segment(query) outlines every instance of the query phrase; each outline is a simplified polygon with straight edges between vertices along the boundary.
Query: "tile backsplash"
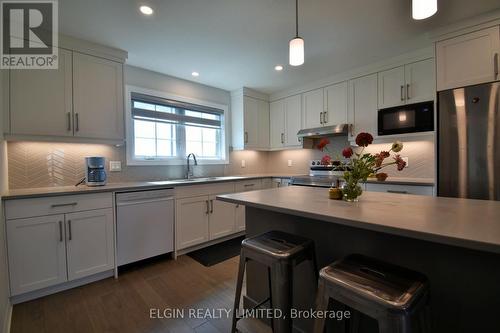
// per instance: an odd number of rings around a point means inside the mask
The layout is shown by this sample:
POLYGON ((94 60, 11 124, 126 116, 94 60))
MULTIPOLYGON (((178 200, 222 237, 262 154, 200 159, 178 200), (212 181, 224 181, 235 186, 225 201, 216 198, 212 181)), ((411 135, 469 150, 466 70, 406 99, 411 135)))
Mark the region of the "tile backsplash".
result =
MULTIPOLYGON (((109 161, 113 160, 122 162, 122 172, 108 172, 108 182, 115 182, 160 180, 184 177, 185 166, 126 166, 125 147, 116 147, 111 145, 37 142, 8 142, 8 158, 9 187, 13 189, 24 188, 73 185, 84 177, 84 156, 104 156, 107 161, 106 169, 109 170, 109 161)), ((308 174, 309 160, 322 158, 322 152, 315 149, 294 149, 272 152, 248 151, 231 151, 228 165, 201 165, 194 168, 194 174, 198 177, 268 173, 288 174, 308 174), (242 168, 242 160, 246 162, 242 168)), ((409 167, 400 172, 389 166, 385 171, 392 177, 435 178, 434 143, 431 137, 425 140, 413 141, 404 141, 405 147, 401 155, 409 158, 409 167)), ((331 138, 331 143, 328 147, 331 152, 340 152, 348 143, 345 137, 331 138)), ((370 145, 369 152, 375 152, 388 149, 390 143, 370 145)))

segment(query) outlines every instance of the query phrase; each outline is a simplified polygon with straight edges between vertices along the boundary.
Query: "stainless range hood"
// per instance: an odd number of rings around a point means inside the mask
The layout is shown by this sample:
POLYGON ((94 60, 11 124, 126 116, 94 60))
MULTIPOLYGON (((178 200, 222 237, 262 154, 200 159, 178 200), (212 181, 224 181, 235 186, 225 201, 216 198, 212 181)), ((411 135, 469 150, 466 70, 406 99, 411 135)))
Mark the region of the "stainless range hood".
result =
POLYGON ((325 126, 316 128, 304 129, 300 130, 296 135, 300 138, 319 138, 329 136, 343 136, 348 134, 348 130, 349 126, 348 124, 338 124, 340 125, 325 126))

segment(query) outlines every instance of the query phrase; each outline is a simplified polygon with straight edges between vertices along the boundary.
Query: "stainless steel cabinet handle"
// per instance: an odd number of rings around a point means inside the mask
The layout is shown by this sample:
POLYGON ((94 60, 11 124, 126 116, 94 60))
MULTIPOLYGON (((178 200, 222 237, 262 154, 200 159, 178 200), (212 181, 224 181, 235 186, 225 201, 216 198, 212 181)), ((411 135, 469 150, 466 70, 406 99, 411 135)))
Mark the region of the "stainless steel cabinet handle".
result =
POLYGON ((67 131, 71 131, 71 113, 69 112, 67 112, 67 131))
POLYGON ((406 191, 390 190, 387 190, 388 193, 404 194, 408 194, 408 192, 406 191))
POLYGON ((75 202, 70 202, 72 203, 56 204, 51 204, 51 208, 63 207, 68 206, 75 206, 79 203, 75 202))
POLYGON ((206 200, 206 212, 205 212, 208 216, 209 212, 209 202, 210 201, 206 200))
POLYGON ((244 143, 248 143, 248 132, 245 131, 244 134, 244 143))
POLYGON ((401 101, 404 101, 405 100, 404 93, 404 85, 401 85, 400 88, 400 95, 401 101))
POLYGON ((284 133, 281 133, 281 143, 284 144, 284 133))
POLYGON ((79 114, 77 113, 75 113, 75 130, 78 131, 79 131, 79 114))
POLYGON ((407 84, 406 87, 406 99, 409 100, 410 98, 410 84, 407 84))
POLYGON ((320 118, 320 124, 323 124, 323 112, 320 112, 319 116, 320 118))
POLYGON ((253 184, 244 184, 244 187, 251 187, 255 185, 256 184, 251 183, 253 184))
POLYGON ((71 242, 72 238, 72 229, 71 220, 68 220, 68 232, 69 236, 68 238, 71 242))
POLYGON ((63 242, 63 230, 62 221, 59 221, 59 226, 60 242, 63 242))
POLYGON ((498 78, 499 70, 498 57, 498 53, 495 53, 494 56, 494 74, 496 80, 498 78))
POLYGON ((210 200, 210 213, 213 213, 214 209, 214 207, 213 200, 210 200))

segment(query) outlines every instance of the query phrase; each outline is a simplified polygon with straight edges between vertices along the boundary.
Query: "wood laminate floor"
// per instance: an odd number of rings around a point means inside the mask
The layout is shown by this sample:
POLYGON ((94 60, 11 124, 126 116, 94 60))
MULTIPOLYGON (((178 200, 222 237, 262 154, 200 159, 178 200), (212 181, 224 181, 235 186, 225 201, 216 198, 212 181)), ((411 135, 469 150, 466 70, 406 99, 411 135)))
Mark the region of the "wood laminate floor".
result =
POLYGON ((167 259, 124 272, 118 279, 111 278, 14 306, 11 329, 11 333, 33 333, 114 332, 126 333, 131 332, 168 332, 225 333, 230 332, 231 318, 206 318, 202 319, 188 318, 188 308, 210 309, 232 309, 238 262, 238 256, 211 267, 205 267, 184 254, 176 260, 167 259), (186 310, 184 318, 174 319, 150 319, 150 308, 160 309, 175 308, 186 310))

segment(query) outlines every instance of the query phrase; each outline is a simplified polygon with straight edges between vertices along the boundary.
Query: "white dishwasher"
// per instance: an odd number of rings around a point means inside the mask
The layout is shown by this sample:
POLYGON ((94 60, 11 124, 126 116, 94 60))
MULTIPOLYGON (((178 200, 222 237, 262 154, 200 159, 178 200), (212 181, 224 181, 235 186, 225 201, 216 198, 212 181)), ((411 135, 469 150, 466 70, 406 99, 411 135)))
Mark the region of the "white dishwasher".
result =
POLYGON ((168 253, 174 250, 174 189, 162 189, 160 190, 149 190, 126 192, 116 194, 117 215, 117 261, 119 266, 159 255, 168 253))

